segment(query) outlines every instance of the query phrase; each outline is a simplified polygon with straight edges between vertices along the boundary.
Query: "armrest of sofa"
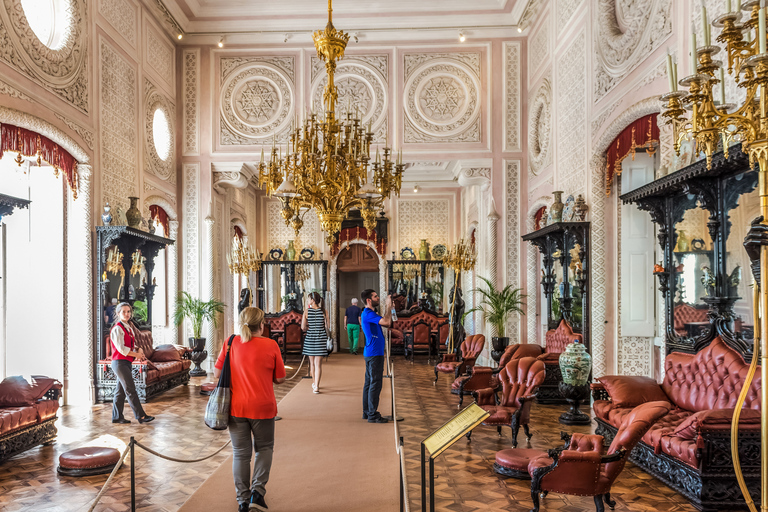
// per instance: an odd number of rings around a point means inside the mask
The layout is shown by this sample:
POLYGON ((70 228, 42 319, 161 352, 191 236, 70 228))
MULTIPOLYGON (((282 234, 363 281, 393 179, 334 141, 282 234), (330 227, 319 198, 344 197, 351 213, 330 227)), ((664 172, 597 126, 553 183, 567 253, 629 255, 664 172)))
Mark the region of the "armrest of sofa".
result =
MULTIPOLYGON (((678 437, 689 440, 694 440, 700 435, 709 432, 720 432, 730 430, 735 409, 712 409, 694 413, 676 427, 673 433, 678 437)), ((739 420, 739 430, 760 431, 761 417, 760 411, 751 409, 742 409, 739 420)))
POLYGON ((473 367, 472 371, 468 372, 470 377, 461 381, 459 389, 461 393, 479 390, 486 388, 495 388, 493 381, 494 369, 487 367, 473 367))
POLYGON ((472 391, 472 395, 477 404, 481 406, 484 405, 490 405, 488 406, 496 405, 496 397, 495 392, 497 391, 493 388, 485 388, 474 391, 472 391))
POLYGON ((595 382, 590 384, 591 393, 594 401, 602 400, 609 401, 611 398, 603 384, 599 382, 595 382))

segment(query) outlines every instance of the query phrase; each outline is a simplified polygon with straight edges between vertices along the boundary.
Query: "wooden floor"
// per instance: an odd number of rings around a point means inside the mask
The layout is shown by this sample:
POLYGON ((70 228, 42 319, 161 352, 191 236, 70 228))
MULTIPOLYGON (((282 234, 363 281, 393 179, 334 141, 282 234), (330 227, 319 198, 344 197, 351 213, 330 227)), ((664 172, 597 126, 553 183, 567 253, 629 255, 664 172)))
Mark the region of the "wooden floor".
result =
MULTIPOLYGON (((197 458, 215 451, 228 440, 227 432, 212 431, 203 424, 202 417, 207 398, 199 394, 199 385, 206 378, 193 378, 189 386, 182 386, 165 393, 145 406, 148 413, 158 418, 147 425, 112 425, 110 403, 86 408, 62 407, 57 424, 59 435, 55 445, 33 449, 0 463, 0 511, 86 511, 106 480, 107 475, 79 478, 59 477, 55 471, 59 453, 78 447, 96 444, 123 448, 131 436, 162 453, 185 459, 197 458)), ((495 452, 512 446, 509 429, 503 429, 501 439, 494 428, 478 427, 473 434, 471 443, 461 440, 436 460, 436 504, 439 511, 471 512, 478 511, 523 511, 531 508, 529 482, 505 478, 492 472, 495 452)), ((406 418, 399 426, 405 441, 411 510, 420 510, 419 442, 456 413, 457 397, 450 394, 448 377, 442 374, 437 386, 432 386, 433 368, 418 358, 413 366, 399 357, 395 358, 396 391, 399 415, 406 418)), ((212 458, 196 464, 182 464, 163 460, 137 450, 137 511, 176 511, 232 452, 228 448, 212 458)), ((662 510, 666 512, 695 511, 685 499, 660 482, 629 463, 613 488, 612 496, 617 500, 616 510, 639 512, 662 510)), ((532 447, 544 449, 559 445, 559 430, 591 432, 591 427, 565 427, 556 421, 564 407, 534 405, 531 419, 532 447)), ((121 470, 96 511, 130 511, 130 479, 127 467, 121 470)), ((594 510, 592 498, 550 494, 542 501, 542 511, 577 512, 594 510)), ((278 400, 290 390, 296 381, 275 388, 278 400)), ((380 411, 389 415, 389 404, 381 404, 380 411)), ((519 447, 527 447, 521 430, 519 447)), ((289 360, 295 367, 299 360, 289 360)))

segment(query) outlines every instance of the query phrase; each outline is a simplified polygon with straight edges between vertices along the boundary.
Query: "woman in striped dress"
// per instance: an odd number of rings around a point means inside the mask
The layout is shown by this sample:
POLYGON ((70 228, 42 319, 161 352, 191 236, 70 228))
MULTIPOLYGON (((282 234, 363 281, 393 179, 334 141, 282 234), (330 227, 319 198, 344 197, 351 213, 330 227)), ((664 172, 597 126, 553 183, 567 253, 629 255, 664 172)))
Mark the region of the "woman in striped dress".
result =
POLYGON ((308 301, 303 314, 302 321, 302 329, 306 331, 303 347, 303 354, 309 357, 310 363, 310 367, 313 378, 313 383, 312 387, 315 394, 319 393, 320 380, 322 373, 322 358, 328 355, 327 346, 327 330, 328 322, 327 315, 323 306, 323 301, 319 293, 313 292, 308 295, 308 301))

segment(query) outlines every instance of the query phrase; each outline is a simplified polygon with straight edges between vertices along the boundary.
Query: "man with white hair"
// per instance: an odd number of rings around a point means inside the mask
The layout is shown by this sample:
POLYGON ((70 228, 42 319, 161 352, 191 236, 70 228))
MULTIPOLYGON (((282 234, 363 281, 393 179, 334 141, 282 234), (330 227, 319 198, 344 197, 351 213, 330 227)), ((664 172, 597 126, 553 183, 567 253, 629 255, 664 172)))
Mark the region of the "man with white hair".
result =
POLYGON ((352 305, 347 308, 346 310, 344 319, 347 331, 350 353, 357 355, 357 350, 360 331, 360 318, 362 311, 358 306, 358 298, 352 298, 351 301, 352 305))

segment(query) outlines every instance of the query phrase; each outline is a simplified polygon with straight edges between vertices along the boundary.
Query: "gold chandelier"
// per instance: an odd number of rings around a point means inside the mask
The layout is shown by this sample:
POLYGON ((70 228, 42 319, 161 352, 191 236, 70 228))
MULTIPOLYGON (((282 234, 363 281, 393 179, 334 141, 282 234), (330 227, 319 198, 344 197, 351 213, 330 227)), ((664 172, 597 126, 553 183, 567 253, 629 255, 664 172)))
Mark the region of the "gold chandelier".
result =
POLYGON ((265 189, 268 195, 279 197, 282 204, 281 214, 287 225, 293 227, 297 234, 303 225, 303 216, 311 209, 315 209, 328 244, 332 245, 344 219, 351 209, 360 209, 366 229, 371 232, 376 226, 375 212, 392 193, 399 195, 404 167, 401 153, 396 159, 386 137, 384 148, 377 148, 375 160, 370 157, 373 138, 370 121, 366 130, 356 112, 354 117, 350 107, 337 118, 338 93, 334 80, 336 61, 343 58, 349 35, 335 29, 332 23, 332 0, 328 1, 328 25, 312 34, 318 57, 325 62, 328 79, 323 95, 324 119, 313 112, 302 122, 291 125, 288 145, 284 156, 274 142, 269 157, 265 160, 263 150, 259 166, 259 185, 265 189))
MULTIPOLYGON (((726 63, 712 59, 722 48, 711 45, 709 24, 703 7, 704 46, 697 48, 695 30, 692 35, 691 75, 678 82, 689 91, 677 91, 676 71, 668 56, 668 71, 672 91, 661 97, 666 109, 662 115, 674 129, 674 148, 679 155, 681 139, 692 138, 698 150, 706 153, 707 167, 711 169, 712 155, 721 139, 725 158, 728 158, 728 147, 731 142, 742 142, 742 150, 748 155, 751 167, 758 163, 760 206, 764 225, 768 225, 768 90, 768 54, 766 50, 766 17, 765 0, 736 1, 736 11, 731 11, 731 0, 726 3, 728 12, 716 18, 712 25, 722 29, 717 41, 725 45, 726 63), (724 70, 725 66, 739 87, 746 90, 746 98, 742 105, 726 104, 724 90, 724 70), (715 102, 713 87, 719 83, 719 101, 715 102), (747 14, 742 23, 742 10, 747 14), (692 113, 686 117, 687 109, 692 113)), ((754 307, 759 328, 755 333, 752 364, 734 412, 731 431, 731 451, 738 482, 750 510, 757 512, 739 466, 738 445, 738 429, 739 415, 756 369, 757 361, 761 361, 762 382, 768 382, 768 246, 762 246, 760 254, 760 286, 754 288, 754 307)), ((768 394, 764 389, 762 394, 761 443, 761 510, 768 511, 768 432, 768 394)))

